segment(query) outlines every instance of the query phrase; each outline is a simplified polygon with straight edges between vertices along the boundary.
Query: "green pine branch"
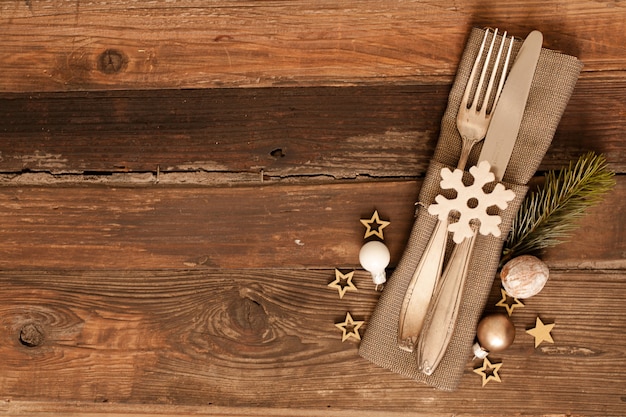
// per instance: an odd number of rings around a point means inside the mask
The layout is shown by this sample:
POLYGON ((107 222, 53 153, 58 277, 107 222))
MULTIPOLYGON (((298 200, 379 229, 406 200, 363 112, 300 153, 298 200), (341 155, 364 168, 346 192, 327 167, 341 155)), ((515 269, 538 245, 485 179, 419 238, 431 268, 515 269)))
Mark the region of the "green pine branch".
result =
POLYGON ((605 194, 613 188, 615 184, 614 173, 608 169, 606 159, 603 155, 599 155, 589 152, 579 158, 576 162, 572 162, 565 169, 546 172, 544 185, 536 191, 528 194, 515 218, 507 241, 504 246, 501 265, 512 258, 525 254, 534 253, 542 249, 556 245, 566 240, 578 226, 577 220, 584 216, 586 210, 602 201, 605 194))

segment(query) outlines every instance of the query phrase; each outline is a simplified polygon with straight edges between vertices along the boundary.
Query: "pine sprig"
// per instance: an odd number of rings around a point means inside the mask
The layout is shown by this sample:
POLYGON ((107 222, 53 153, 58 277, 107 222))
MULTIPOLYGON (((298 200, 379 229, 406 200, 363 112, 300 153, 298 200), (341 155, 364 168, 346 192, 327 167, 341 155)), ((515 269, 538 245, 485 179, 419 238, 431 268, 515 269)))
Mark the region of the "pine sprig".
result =
POLYGON ((571 236, 572 232, 578 227, 577 220, 583 216, 588 208, 601 202, 605 194, 615 186, 614 173, 608 169, 605 156, 589 152, 579 158, 576 162, 572 162, 565 169, 546 172, 544 185, 538 190, 529 194, 525 199, 513 222, 510 235, 504 246, 501 264, 514 257, 535 252, 561 243, 571 236))

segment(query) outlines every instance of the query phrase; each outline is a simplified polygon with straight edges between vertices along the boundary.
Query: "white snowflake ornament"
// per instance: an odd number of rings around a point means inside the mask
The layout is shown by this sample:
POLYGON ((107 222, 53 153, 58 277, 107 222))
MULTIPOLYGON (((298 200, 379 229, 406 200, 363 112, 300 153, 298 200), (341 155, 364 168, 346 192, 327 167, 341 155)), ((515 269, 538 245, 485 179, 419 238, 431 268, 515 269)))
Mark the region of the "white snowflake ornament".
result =
POLYGON ((501 183, 496 184, 493 190, 488 193, 482 188, 495 180, 494 174, 490 171, 491 167, 488 161, 482 161, 476 166, 471 167, 469 171, 473 178, 473 184, 466 186, 463 182, 463 171, 459 169, 452 171, 447 168, 442 168, 440 185, 442 189, 454 189, 457 194, 455 198, 449 199, 442 195, 436 195, 435 202, 429 206, 428 211, 431 215, 436 215, 440 221, 447 221, 451 212, 459 212, 459 217, 458 221, 450 224, 447 230, 453 233, 453 239, 456 244, 461 243, 465 238, 471 237, 474 233, 470 223, 474 220, 480 222, 479 233, 483 235, 491 234, 496 237, 502 235, 499 226, 502 220, 499 215, 492 215, 487 212, 488 208, 495 206, 502 210, 508 208, 508 202, 515 198, 515 193, 511 190, 506 189, 501 183))

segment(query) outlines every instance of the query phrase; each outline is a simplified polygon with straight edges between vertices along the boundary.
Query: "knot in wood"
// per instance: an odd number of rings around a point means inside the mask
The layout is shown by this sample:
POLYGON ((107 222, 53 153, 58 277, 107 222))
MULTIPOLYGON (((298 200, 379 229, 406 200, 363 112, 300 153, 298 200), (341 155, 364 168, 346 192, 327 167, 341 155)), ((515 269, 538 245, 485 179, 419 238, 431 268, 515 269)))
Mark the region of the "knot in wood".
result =
POLYGON ((120 51, 115 49, 106 49, 103 53, 99 55, 97 64, 98 70, 105 74, 113 74, 118 73, 123 70, 126 66, 128 61, 127 57, 120 51))
POLYGON ((22 345, 29 347, 35 347, 39 346, 44 342, 45 336, 43 331, 40 326, 34 323, 29 323, 24 325, 20 331, 19 340, 22 345))
POLYGON ((239 304, 238 308, 236 310, 236 314, 234 318, 239 326, 243 329, 251 331, 260 330, 264 331, 267 325, 267 316, 264 309, 258 302, 248 298, 243 298, 239 304))
POLYGON ((266 339, 268 332, 269 320, 266 311, 260 303, 248 297, 244 296, 239 298, 230 305, 229 313, 230 317, 230 327, 241 341, 249 342, 253 341, 257 342, 266 339))

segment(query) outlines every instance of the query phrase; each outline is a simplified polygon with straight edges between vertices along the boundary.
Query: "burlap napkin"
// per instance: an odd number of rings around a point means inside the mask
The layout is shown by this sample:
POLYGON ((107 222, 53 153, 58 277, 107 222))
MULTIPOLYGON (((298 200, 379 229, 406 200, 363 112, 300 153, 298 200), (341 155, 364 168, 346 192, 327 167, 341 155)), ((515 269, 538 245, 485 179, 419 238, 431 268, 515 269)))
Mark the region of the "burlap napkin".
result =
MULTIPOLYGON (((526 185, 535 173, 550 144, 557 126, 569 100, 583 65, 577 58, 543 48, 541 52, 518 137, 511 159, 503 179, 504 186, 516 192, 516 198, 501 215, 503 221, 501 225, 502 238, 478 236, 470 266, 455 332, 444 357, 436 370, 430 377, 419 371, 416 359, 416 352, 408 353, 398 348, 397 341, 399 314, 407 287, 436 222, 436 218, 430 215, 424 207, 433 202, 435 196, 439 193, 440 171, 443 166, 455 168, 460 154, 461 140, 456 127, 456 116, 470 72, 485 31, 476 28, 471 31, 449 98, 448 106, 442 120, 439 141, 420 193, 417 217, 404 253, 397 267, 391 276, 368 323, 359 350, 361 356, 382 367, 443 390, 453 391, 459 383, 465 367, 471 357, 471 347, 474 341, 477 323, 482 314, 496 274, 501 251, 512 221, 527 191, 526 185)), ((475 164, 482 145, 476 145, 467 166, 475 164)), ((514 55, 518 51, 522 41, 516 40, 514 55)))

